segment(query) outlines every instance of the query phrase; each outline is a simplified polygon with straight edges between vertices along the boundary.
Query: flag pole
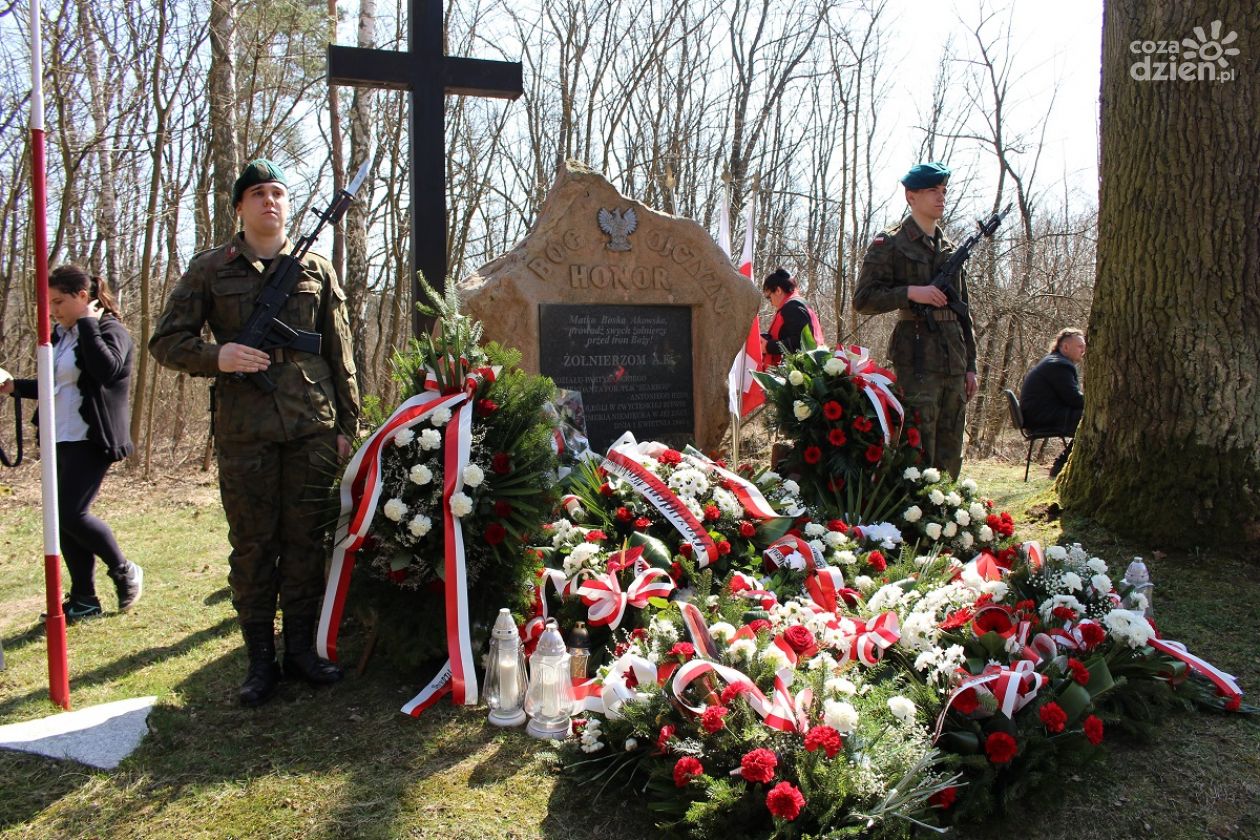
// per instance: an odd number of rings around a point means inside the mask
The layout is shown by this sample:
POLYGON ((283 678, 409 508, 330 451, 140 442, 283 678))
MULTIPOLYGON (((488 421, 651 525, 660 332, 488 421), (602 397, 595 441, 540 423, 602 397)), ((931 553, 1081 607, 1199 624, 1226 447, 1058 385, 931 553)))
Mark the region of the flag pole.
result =
POLYGON ((31 50, 32 80, 30 130, 32 177, 32 225, 33 229, 38 331, 37 364, 42 497, 43 505, 43 538, 46 593, 46 632, 50 699, 65 709, 70 709, 66 631, 66 619, 62 609, 61 566, 57 505, 56 434, 53 399, 53 358, 48 297, 48 254, 46 208, 44 108, 42 86, 42 43, 40 1, 31 0, 31 50))
MULTIPOLYGON (((731 253, 729 191, 732 177, 729 171, 724 169, 722 176, 721 216, 720 225, 724 241, 721 243, 727 252, 728 259, 734 255, 731 253)), ((738 469, 740 457, 741 416, 739 395, 730 395, 728 402, 728 408, 732 408, 732 469, 738 469)), ((740 369, 740 376, 737 382, 737 388, 742 386, 745 369, 741 360, 740 369)))
MULTIPOLYGON (((754 175, 748 202, 749 211, 745 223, 745 249, 749 267, 748 279, 756 285, 756 275, 753 269, 753 250, 749 245, 752 241, 752 232, 756 198, 759 187, 759 175, 754 175)), ((743 401, 741 392, 741 398, 734 416, 732 443, 732 468, 738 469, 740 462, 740 449, 742 430, 743 401)), ((741 353, 739 364, 739 381, 741 389, 748 375, 747 368, 748 353, 741 353)))

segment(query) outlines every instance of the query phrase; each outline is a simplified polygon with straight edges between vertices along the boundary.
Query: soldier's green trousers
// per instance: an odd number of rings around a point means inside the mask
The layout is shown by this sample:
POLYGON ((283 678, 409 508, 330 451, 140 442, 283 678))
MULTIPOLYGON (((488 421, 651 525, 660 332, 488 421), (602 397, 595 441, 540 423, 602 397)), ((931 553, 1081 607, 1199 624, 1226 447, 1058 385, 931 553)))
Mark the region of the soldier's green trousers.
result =
POLYGON ((917 410, 924 457, 923 465, 947 471, 956 479, 960 471, 965 428, 965 376, 936 373, 924 373, 918 376, 912 371, 898 372, 898 381, 905 394, 905 407, 908 417, 917 410))
POLYGON ((243 441, 217 442, 221 496, 231 544, 229 580, 233 604, 242 623, 274 620, 277 602, 286 615, 317 616, 324 589, 325 550, 322 536, 337 517, 329 491, 338 466, 335 431, 285 442, 243 441))

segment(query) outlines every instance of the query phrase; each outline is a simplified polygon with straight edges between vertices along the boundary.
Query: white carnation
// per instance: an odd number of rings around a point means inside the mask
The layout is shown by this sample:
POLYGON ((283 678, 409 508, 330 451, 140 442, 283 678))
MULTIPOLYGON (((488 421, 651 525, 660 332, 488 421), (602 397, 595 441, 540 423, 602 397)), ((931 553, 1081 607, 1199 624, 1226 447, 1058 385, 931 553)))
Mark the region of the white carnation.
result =
POLYGON ((390 498, 384 505, 383 511, 386 517, 392 521, 396 522, 400 522, 407 512, 407 506, 400 498, 390 498))
POLYGON ((945 494, 938 489, 934 489, 930 491, 928 498, 931 503, 938 506, 943 504, 945 501, 945 494))
POLYGON ((979 530, 979 539, 983 542, 991 542, 994 537, 994 533, 990 527, 986 524, 981 526, 979 530))
POLYGON ((915 504, 903 512, 903 519, 910 523, 918 522, 922 517, 922 511, 920 507, 915 504))
POLYGON ((461 492, 457 492, 451 496, 450 503, 450 508, 452 515, 458 518, 465 516, 472 512, 473 508, 472 499, 467 495, 461 492))
POLYGON ((1118 609, 1110 612, 1104 617, 1103 622, 1112 635, 1119 641, 1127 644, 1132 648, 1137 648, 1143 646, 1155 635, 1154 630, 1147 619, 1140 612, 1118 609))
POLYGON ((793 412, 797 420, 807 420, 812 414, 812 410, 806 402, 797 399, 793 404, 793 412))
POLYGON ((960 508, 954 512, 954 521, 961 526, 968 526, 971 522, 971 516, 965 509, 960 508))
POLYGON ((946 538, 952 538, 958 533, 958 527, 956 523, 951 521, 946 523, 942 530, 942 535, 946 538))
POLYGON ((842 677, 834 677, 826 680, 824 684, 824 688, 827 693, 834 695, 841 695, 852 696, 856 694, 857 690, 857 686, 849 679, 842 677))
POLYGON ((902 600, 904 591, 898 584, 889 584, 880 588, 874 595, 869 598, 867 606, 872 612, 879 612, 893 608, 902 600))
POLYGON ((733 661, 748 660, 752 658, 756 653, 757 649, 756 643, 751 639, 743 638, 731 642, 726 651, 727 657, 733 661))
POLYGON ((1001 602, 1005 598, 1009 591, 1009 587, 1007 583, 999 580, 995 581, 989 580, 985 580, 981 588, 981 592, 991 595, 994 602, 1001 602))
POLYGON ((431 414, 429 419, 431 424, 435 427, 444 426, 451 418, 451 413, 449 409, 443 407, 436 410, 431 414))
POLYGON ((788 376, 788 381, 794 386, 801 386, 804 382, 804 375, 798 370, 792 370, 788 376))
POLYGON ((409 480, 414 483, 421 486, 429 483, 432 479, 432 472, 428 467, 422 464, 416 464, 411 467, 408 474, 409 480))
POLYGON ((894 716, 904 723, 909 724, 914 722, 916 713, 916 707, 913 701, 903 696, 898 695, 888 699, 887 703, 890 710, 894 716))
POLYGON ((843 735, 851 734, 857 726, 859 718, 858 710, 850 703, 845 701, 825 700, 824 705, 824 723, 833 728, 843 735))
POLYGON ((709 627, 709 634, 716 640, 725 643, 729 642, 734 636, 737 631, 734 626, 726 622, 718 622, 709 627))
POLYGON ((423 537, 430 532, 432 525, 431 519, 427 516, 416 514, 408 523, 408 529, 413 536, 417 538, 423 537))
POLYGON ((981 520, 985 518, 986 514, 986 509, 981 503, 973 502, 968 509, 969 514, 973 520, 981 520))
POLYGON ((959 507, 962 503, 962 497, 956 492, 951 491, 945 498, 945 501, 952 507, 959 507))
POLYGON ((432 428, 422 430, 420 434, 420 447, 424 450, 435 450, 440 447, 442 441, 440 432, 432 428))
POLYGON ((823 536, 823 540, 827 547, 835 549, 845 541, 845 535, 837 531, 827 531, 823 536))
POLYGON ((1105 574, 1108 569, 1107 564, 1099 558, 1095 557, 1090 559, 1086 564, 1089 569, 1096 574, 1105 574))
POLYGON ((766 486, 770 486, 779 481, 780 481, 781 477, 778 473, 772 470, 768 470, 762 474, 758 480, 758 483, 766 486))
POLYGON ((974 542, 974 538, 970 532, 964 531, 959 537, 962 549, 970 549, 974 542))
POLYGON ((463 482, 466 486, 475 487, 481 485, 485 477, 484 471, 480 467, 475 464, 469 464, 464 469, 462 474, 463 482))
POLYGON ((1062 576, 1062 584, 1065 589, 1071 592, 1083 590, 1083 582, 1080 576, 1076 572, 1067 571, 1062 576))
POLYGON ((854 585, 863 592, 869 592, 874 588, 875 582, 870 576, 860 575, 854 579, 854 585))
POLYGON ((921 472, 915 467, 908 467, 903 473, 903 479, 910 481, 917 481, 921 476, 921 472))
POLYGON ((780 669, 791 665, 787 655, 778 645, 771 644, 761 651, 759 658, 776 671, 780 669))
POLYGON ((1112 589, 1112 582, 1108 576, 1102 573, 1091 576, 1090 583, 1094 590, 1100 594, 1108 594, 1112 589))
POLYGON ((394 435, 393 441, 394 445, 401 448, 410 444, 413 440, 415 436, 414 432, 409 428, 403 428, 394 435))
POLYGON ((924 530, 927 537, 932 540, 937 540, 941 537, 942 529, 941 525, 939 523, 931 522, 925 526, 924 530))
POLYGON ((923 471, 922 476, 925 482, 930 484, 939 482, 941 477, 938 469, 934 468, 928 468, 923 471))
POLYGON ((813 522, 809 522, 805 527, 804 532, 807 537, 820 537, 827 533, 826 527, 820 524, 813 522))
POLYGON ((1045 555, 1048 560, 1061 562, 1067 558, 1067 552, 1064 547, 1057 545, 1049 546, 1045 551, 1045 555))
POLYGON ((978 487, 977 483, 972 478, 965 478, 960 484, 961 488, 968 494, 973 494, 977 491, 978 487))
POLYGON ((782 487, 785 494, 794 497, 798 495, 800 491, 800 487, 798 483, 790 479, 782 482, 782 487))
POLYGON ((857 562, 856 554, 852 551, 848 550, 843 550, 835 553, 834 558, 839 565, 851 565, 857 562))

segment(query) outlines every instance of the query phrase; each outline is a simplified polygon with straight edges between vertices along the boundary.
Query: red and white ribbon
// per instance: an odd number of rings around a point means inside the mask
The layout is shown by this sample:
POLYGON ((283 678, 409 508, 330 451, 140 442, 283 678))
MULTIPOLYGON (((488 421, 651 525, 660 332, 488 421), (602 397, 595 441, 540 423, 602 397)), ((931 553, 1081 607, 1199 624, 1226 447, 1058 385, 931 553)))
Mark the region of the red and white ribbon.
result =
POLYGON ((1231 698, 1241 698, 1243 693, 1235 677, 1219 669, 1197 656, 1190 653, 1184 644, 1177 641, 1156 639, 1152 638, 1147 642, 1150 646, 1163 653, 1187 664, 1191 669, 1205 677, 1214 684, 1221 695, 1231 698))
POLYGON ((627 432, 610 447, 603 463, 605 469, 623 479, 661 513, 693 548, 693 555, 698 566, 702 568, 717 560, 718 556, 717 546, 703 524, 665 483, 643 464, 633 435, 627 432))
POLYGON ((856 634, 852 639, 850 656, 866 665, 873 666, 880 660, 886 651, 900 639, 899 619, 895 613, 890 611, 883 613, 868 623, 854 617, 850 619, 856 626, 856 634))
POLYGON ((694 604, 682 600, 678 605, 687 632, 698 654, 703 657, 716 660, 720 655, 717 649, 716 644, 700 611, 694 604))
POLYGON ((991 664, 979 675, 967 678, 951 692, 939 715, 933 735, 933 742, 939 739, 943 729, 947 713, 956 699, 970 689, 991 693, 996 700, 999 711, 1012 720, 1017 712, 1033 700, 1037 694, 1049 681, 1046 675, 1036 672, 1034 662, 1027 660, 1021 660, 1009 668, 991 664))
POLYGON ((805 580, 805 588, 812 601, 823 611, 829 613, 835 613, 840 604, 840 600, 846 588, 843 573, 836 567, 824 567, 813 571, 805 580))
POLYGON ((659 679, 656 665, 633 650, 624 654, 612 664, 603 680, 599 693, 599 706, 596 710, 613 720, 621 717, 620 710, 624 704, 637 702, 645 692, 640 692, 637 687, 642 686, 655 687, 659 679), (633 673, 637 686, 631 687, 626 677, 626 673, 633 673))
POLYGON ((1083 619, 1074 625, 1070 620, 1060 629, 1052 629, 1049 634, 1060 648, 1071 650, 1087 651, 1091 648, 1084 638, 1082 628, 1089 626, 1102 627, 1096 622, 1089 619, 1083 619))
POLYGON ((760 583, 749 574, 739 571, 733 571, 727 582, 731 593, 745 599, 757 601, 762 608, 767 610, 777 604, 777 594, 772 591, 762 589, 760 583))
MULTIPOLYGON (((316 642, 319 655, 335 660, 337 638, 356 555, 366 541, 382 492, 381 464, 383 447, 394 440, 398 433, 423 421, 442 408, 452 412, 444 433, 442 514, 444 526, 444 569, 448 663, 438 674, 403 710, 416 716, 449 690, 456 704, 475 705, 478 695, 468 614, 466 562, 461 521, 450 513, 450 498, 463 488, 463 471, 470 457, 472 408, 469 402, 480 382, 494 380, 495 370, 487 368, 469 372, 464 381, 466 390, 440 395, 430 389, 407 400, 363 443, 351 459, 340 486, 341 509, 329 577, 324 596, 316 642)), ((435 376, 425 380, 437 386, 435 376)))
POLYGON ((1039 542, 1030 540, 1026 542, 1021 546, 1028 566, 1034 571, 1040 571, 1045 562, 1043 550, 1039 542))
POLYGON ((870 350, 856 345, 839 348, 833 355, 844 362, 847 372, 855 385, 865 393, 871 402, 882 429, 886 445, 891 444, 894 426, 900 426, 904 419, 904 409, 893 393, 892 386, 895 381, 895 375, 885 369, 878 367, 870 358, 870 350), (892 419, 892 411, 897 414, 896 423, 892 419))
POLYGON ((652 597, 668 598, 676 587, 667 572, 657 568, 649 568, 636 576, 627 590, 622 591, 616 572, 607 572, 595 575, 579 585, 576 592, 588 609, 588 618, 593 626, 606 626, 615 629, 619 626, 627 606, 643 609, 652 597))
POLYGON ((775 541, 763 551, 763 559, 772 570, 785 567, 800 570, 818 568, 826 565, 825 561, 819 552, 806 540, 799 536, 788 534, 775 541), (801 566, 794 566, 790 561, 795 554, 801 558, 801 566))
POLYGON ((756 485, 735 473, 724 468, 700 453, 689 451, 683 454, 683 460, 701 471, 718 475, 722 480, 723 485, 733 493, 749 517, 759 519, 776 518, 778 514, 765 498, 756 485))
POLYGON ((794 695, 790 693, 789 688, 795 676, 794 668, 780 668, 774 679, 774 688, 769 709, 764 717, 764 722, 767 727, 784 732, 795 731, 803 735, 809 728, 808 711, 813 696, 812 690, 807 688, 794 695))

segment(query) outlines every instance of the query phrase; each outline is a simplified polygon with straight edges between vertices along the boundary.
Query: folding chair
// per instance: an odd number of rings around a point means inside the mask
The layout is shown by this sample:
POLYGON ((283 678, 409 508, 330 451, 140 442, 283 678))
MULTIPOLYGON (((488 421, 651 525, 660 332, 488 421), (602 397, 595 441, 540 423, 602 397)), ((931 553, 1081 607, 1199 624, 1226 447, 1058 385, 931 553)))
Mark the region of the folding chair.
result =
POLYGON ((1066 447, 1071 436, 1065 435, 1059 430, 1029 428, 1025 426, 1022 413, 1017 396, 1011 389, 1004 389, 1003 393, 1007 401, 1011 422, 1020 433, 1023 438, 1028 441, 1024 482, 1028 482, 1033 446, 1037 441, 1058 438, 1066 447))

